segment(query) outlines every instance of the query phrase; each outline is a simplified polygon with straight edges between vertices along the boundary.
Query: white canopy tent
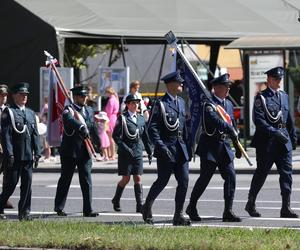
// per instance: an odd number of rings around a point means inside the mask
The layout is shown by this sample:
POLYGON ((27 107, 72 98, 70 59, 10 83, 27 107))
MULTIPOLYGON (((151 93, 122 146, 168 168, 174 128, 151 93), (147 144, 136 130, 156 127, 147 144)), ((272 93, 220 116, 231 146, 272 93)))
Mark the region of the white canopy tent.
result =
POLYGON ((59 34, 64 37, 91 38, 109 39, 125 36, 127 41, 131 39, 139 39, 139 43, 144 42, 150 43, 156 40, 164 40, 163 35, 170 30, 174 31, 177 36, 200 42, 215 41, 225 41, 229 42, 239 37, 266 35, 270 36, 287 35, 295 35, 300 36, 297 8, 300 8, 298 0, 228 0, 224 1, 218 0, 145 0, 53 0, 49 1, 37 0, 15 0, 20 4, 54 27, 59 34))

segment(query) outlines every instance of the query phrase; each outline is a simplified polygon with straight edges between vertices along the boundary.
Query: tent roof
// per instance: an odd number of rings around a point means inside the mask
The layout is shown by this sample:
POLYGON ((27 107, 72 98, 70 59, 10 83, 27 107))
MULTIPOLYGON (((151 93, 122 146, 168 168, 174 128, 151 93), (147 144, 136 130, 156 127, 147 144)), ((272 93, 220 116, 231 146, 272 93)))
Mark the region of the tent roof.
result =
POLYGON ((138 39, 146 41, 164 41, 163 35, 171 29, 179 37, 200 42, 215 41, 222 41, 226 43, 243 36, 264 35, 276 36, 281 35, 300 35, 297 6, 297 0, 228 0, 224 1, 216 0, 125 0, 53 0, 49 1, 33 0, 15 0, 20 4, 51 25, 64 37, 111 39, 125 37, 126 41, 138 39))
POLYGON ((225 47, 227 49, 248 49, 246 50, 253 49, 295 49, 300 48, 300 36, 292 35, 279 35, 277 36, 248 36, 239 38, 235 40, 225 47))

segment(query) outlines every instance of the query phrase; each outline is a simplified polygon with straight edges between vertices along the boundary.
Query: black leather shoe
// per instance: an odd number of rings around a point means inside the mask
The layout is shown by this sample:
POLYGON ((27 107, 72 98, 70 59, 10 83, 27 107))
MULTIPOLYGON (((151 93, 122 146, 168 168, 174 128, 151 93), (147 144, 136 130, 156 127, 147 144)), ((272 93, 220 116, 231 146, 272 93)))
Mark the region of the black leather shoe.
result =
POLYGON ((7 218, 2 212, 0 215, 0 220, 3 220, 7 219, 7 218))
POLYGON ((34 219, 28 214, 30 213, 23 213, 18 215, 19 221, 31 221, 34 219))
POLYGON ((89 212, 84 212, 83 215, 85 217, 95 217, 99 216, 99 213, 95 212, 91 212, 93 211, 89 212))
POLYGON ((154 220, 153 220, 151 208, 145 203, 142 207, 142 213, 143 219, 146 224, 150 224, 152 225, 154 224, 154 220))
POLYGON ((189 217, 191 221, 201 221, 201 217, 198 214, 197 209, 192 207, 193 206, 188 205, 186 211, 186 213, 189 217))
POLYGON ((5 209, 13 209, 14 208, 11 202, 9 201, 8 200, 4 206, 5 209))
POLYGON ((280 217, 283 218, 298 218, 299 216, 293 211, 289 208, 285 209, 281 209, 280 213, 280 217))
POLYGON ((261 214, 256 210, 255 203, 252 203, 248 201, 245 207, 245 209, 251 217, 261 217, 261 214))
POLYGON ((67 216, 67 212, 66 214, 65 211, 61 210, 56 210, 54 211, 58 214, 56 215, 59 216, 63 217, 67 216))
POLYGON ((189 226, 191 225, 191 221, 189 219, 185 219, 182 214, 177 215, 175 214, 173 218, 173 226, 189 226))
POLYGON ((120 201, 116 201, 113 199, 112 198, 113 209, 117 212, 121 212, 120 203, 120 201))
POLYGON ((223 222, 241 222, 241 218, 240 218, 234 214, 230 209, 229 211, 225 211, 223 214, 223 222))

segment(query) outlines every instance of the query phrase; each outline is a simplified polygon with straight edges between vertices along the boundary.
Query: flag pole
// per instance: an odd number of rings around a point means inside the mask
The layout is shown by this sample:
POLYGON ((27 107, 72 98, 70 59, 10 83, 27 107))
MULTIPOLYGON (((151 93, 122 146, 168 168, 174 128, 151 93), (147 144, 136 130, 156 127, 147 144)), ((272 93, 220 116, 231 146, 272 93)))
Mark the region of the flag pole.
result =
MULTIPOLYGON (((46 51, 44 51, 44 53, 47 57, 47 61, 46 64, 50 65, 50 66, 58 80, 58 84, 59 84, 64 94, 67 98, 70 104, 73 105, 74 103, 68 92, 67 88, 66 88, 64 83, 55 65, 55 61, 56 61, 50 53, 46 51)), ((90 138, 85 138, 84 141, 85 144, 89 154, 91 156, 97 157, 96 154, 95 150, 91 141, 90 138)), ((75 119, 79 120, 79 114, 75 108, 74 110, 74 115, 75 119)))
MULTIPOLYGON (((207 98, 213 103, 211 94, 210 93, 206 88, 206 87, 199 77, 190 63, 184 54, 180 49, 178 45, 177 46, 177 41, 178 41, 175 35, 172 31, 169 31, 165 36, 166 39, 170 46, 174 48, 181 57, 186 65, 189 69, 193 75, 196 80, 203 91, 206 97, 207 98)), ((234 140, 233 143, 238 147, 242 154, 245 158, 250 166, 252 166, 253 165, 247 153, 241 144, 238 139, 236 140, 234 140)), ((219 109, 216 109, 221 118, 226 122, 228 122, 227 121, 222 114, 219 109)))

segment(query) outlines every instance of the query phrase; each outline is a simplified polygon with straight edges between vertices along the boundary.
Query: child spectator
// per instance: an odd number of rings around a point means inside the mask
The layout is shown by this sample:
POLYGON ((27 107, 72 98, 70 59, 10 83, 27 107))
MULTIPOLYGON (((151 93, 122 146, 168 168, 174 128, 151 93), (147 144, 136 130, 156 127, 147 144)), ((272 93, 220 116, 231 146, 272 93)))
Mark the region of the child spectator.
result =
POLYGON ((95 115, 95 118, 98 124, 98 129, 99 135, 101 142, 101 146, 103 154, 103 158, 96 159, 99 161, 105 161, 109 160, 109 156, 108 152, 110 145, 110 141, 107 132, 109 129, 109 119, 106 112, 102 111, 99 114, 95 115))

